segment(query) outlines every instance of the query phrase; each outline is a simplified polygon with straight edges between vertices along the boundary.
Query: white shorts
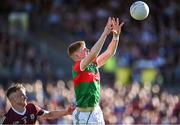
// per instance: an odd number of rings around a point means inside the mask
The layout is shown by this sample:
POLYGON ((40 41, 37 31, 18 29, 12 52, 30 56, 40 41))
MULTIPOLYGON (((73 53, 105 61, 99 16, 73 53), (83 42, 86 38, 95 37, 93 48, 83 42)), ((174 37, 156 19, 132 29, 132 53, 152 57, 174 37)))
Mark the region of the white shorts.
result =
POLYGON ((103 116, 103 114, 100 107, 98 106, 96 106, 94 110, 91 112, 79 112, 76 110, 74 111, 72 115, 73 117, 73 123, 74 125, 77 124, 84 124, 84 125, 88 124, 103 125, 105 124, 103 116))

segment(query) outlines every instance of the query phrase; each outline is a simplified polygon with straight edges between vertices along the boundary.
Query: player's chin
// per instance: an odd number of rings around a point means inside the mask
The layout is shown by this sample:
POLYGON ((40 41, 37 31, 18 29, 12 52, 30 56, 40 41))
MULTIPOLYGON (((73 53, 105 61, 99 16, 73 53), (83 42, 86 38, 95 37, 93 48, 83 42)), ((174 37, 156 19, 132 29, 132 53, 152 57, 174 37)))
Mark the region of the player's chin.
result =
POLYGON ((22 102, 22 105, 25 106, 27 105, 27 101, 26 100, 22 102))
POLYGON ((83 59, 88 55, 83 55, 82 57, 81 55, 81 59, 83 59))

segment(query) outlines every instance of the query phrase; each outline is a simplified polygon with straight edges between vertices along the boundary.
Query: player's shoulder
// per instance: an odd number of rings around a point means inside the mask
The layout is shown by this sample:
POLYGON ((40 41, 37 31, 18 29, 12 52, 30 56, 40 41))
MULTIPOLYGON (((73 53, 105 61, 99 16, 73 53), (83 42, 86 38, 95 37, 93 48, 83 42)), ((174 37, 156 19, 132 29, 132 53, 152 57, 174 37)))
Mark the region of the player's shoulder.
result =
POLYGON ((28 104, 27 102, 26 109, 30 109, 29 108, 31 109, 36 107, 36 105, 34 103, 30 102, 28 104))
POLYGON ((29 104, 28 102, 26 106, 35 106, 35 104, 31 102, 29 102, 29 104))
POLYGON ((72 67, 74 71, 79 72, 80 72, 80 62, 82 61, 76 61, 73 66, 74 67, 72 67))
POLYGON ((0 125, 4 123, 4 121, 6 118, 5 114, 4 116, 0 116, 0 125))
POLYGON ((27 105, 35 105, 36 102, 28 102, 27 105))

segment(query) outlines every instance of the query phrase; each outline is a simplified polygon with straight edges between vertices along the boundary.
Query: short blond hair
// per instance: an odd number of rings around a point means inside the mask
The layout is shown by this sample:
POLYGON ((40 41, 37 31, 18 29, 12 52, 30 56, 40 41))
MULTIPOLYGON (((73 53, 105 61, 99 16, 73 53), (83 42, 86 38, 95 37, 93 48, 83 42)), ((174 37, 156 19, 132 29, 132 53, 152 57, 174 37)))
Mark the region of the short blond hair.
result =
POLYGON ((85 45, 85 41, 77 41, 73 43, 68 46, 68 48, 67 52, 70 57, 72 57, 73 53, 79 49, 81 47, 85 45))
POLYGON ((25 90, 25 88, 22 84, 18 83, 16 84, 14 84, 8 88, 6 94, 6 95, 8 99, 10 95, 15 92, 22 89, 25 90))

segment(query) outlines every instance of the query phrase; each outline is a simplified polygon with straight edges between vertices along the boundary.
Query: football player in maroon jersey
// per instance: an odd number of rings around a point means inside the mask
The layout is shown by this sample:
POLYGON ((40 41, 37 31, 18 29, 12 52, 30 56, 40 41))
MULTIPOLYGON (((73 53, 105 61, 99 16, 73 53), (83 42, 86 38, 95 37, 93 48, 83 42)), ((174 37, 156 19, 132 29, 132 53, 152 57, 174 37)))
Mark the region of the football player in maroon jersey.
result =
POLYGON ((23 86, 22 84, 16 84, 8 88, 6 95, 10 102, 12 107, 9 110, 1 119, 1 123, 4 124, 35 124, 38 116, 43 118, 46 119, 56 119, 66 115, 71 115, 75 108, 74 106, 69 106, 67 109, 58 111, 47 111, 42 109, 36 105, 32 103, 28 103, 27 101, 26 90, 23 86))

